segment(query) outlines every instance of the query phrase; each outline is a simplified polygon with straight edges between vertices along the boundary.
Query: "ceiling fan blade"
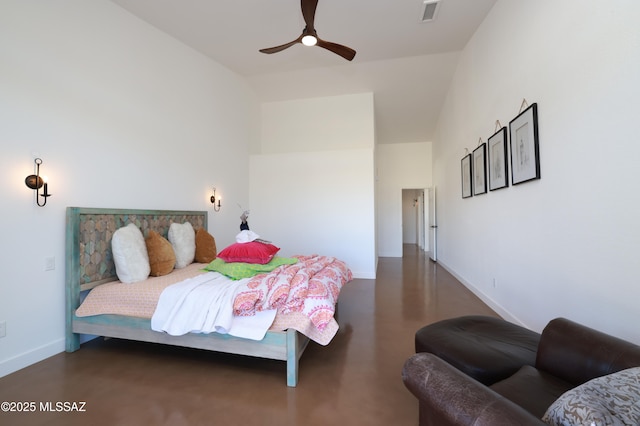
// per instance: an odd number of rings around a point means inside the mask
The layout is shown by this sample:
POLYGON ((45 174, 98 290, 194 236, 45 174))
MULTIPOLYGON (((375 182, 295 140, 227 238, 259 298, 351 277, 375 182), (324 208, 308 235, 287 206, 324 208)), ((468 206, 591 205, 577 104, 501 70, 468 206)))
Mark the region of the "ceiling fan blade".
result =
POLYGON ((318 0, 301 0, 301 7, 303 16, 308 30, 312 32, 314 29, 314 24, 315 14, 317 7, 318 0))
POLYGON ((318 38, 317 41, 317 46, 321 47, 339 55, 346 59, 350 61, 355 57, 356 51, 346 46, 322 40, 318 38))
POLYGON ((258 50, 263 53, 270 54, 279 52, 288 48, 296 44, 301 42, 302 37, 299 37, 299 38, 288 43, 281 45, 269 48, 262 49, 258 50))

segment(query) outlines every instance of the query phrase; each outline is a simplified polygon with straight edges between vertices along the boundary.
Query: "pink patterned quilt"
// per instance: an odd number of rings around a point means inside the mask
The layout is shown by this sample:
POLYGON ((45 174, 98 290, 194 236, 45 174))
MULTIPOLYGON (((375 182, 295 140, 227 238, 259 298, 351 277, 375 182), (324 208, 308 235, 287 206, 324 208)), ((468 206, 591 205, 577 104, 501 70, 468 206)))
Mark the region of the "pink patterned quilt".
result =
POLYGON ((299 259, 298 263, 291 265, 284 265, 277 268, 270 273, 257 275, 247 282, 244 288, 239 290, 236 296, 234 304, 234 314, 240 316, 249 316, 258 311, 277 309, 279 313, 287 314, 292 313, 300 313, 308 317, 315 327, 321 331, 332 321, 339 294, 343 285, 352 279, 352 273, 345 263, 332 257, 316 255, 307 256, 293 256, 299 259))

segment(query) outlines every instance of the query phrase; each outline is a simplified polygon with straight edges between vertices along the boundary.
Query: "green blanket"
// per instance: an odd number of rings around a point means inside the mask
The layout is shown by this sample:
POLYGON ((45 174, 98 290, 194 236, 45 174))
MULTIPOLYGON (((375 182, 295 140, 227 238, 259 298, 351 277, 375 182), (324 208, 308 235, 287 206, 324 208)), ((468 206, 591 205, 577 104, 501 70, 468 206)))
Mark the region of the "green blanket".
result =
POLYGON ((237 262, 232 262, 228 263, 221 259, 217 258, 207 265, 204 269, 208 271, 213 271, 218 272, 234 280, 253 277, 258 274, 270 272, 282 265, 290 265, 298 262, 298 258, 291 258, 279 257, 275 256, 271 261, 266 264, 257 264, 237 262))

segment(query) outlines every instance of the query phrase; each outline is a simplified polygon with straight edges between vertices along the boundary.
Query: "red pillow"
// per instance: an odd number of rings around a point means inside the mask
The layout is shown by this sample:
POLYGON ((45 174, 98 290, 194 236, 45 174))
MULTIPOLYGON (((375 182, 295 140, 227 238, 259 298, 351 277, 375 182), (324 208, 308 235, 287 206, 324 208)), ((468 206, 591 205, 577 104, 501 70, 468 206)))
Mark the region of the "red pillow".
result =
POLYGON ((271 260, 280 249, 272 244, 263 243, 253 241, 255 242, 241 243, 235 243, 227 247, 217 255, 226 262, 238 262, 258 264, 265 264, 271 261, 271 260))

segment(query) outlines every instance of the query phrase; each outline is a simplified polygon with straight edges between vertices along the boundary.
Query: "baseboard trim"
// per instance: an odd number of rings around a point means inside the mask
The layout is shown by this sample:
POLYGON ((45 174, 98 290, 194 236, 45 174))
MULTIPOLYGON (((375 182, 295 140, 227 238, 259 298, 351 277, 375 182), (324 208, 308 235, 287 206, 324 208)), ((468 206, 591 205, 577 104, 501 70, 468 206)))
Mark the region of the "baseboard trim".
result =
POLYGON ((375 273, 371 273, 357 272, 352 271, 353 277, 355 279, 374 279, 376 278, 376 274, 375 273))
POLYGON ((18 355, 7 359, 0 362, 0 377, 3 377, 55 355, 65 351, 65 340, 62 338, 18 355))
POLYGON ((439 259, 436 262, 452 275, 482 301, 497 313, 501 317, 506 320, 522 326, 528 328, 523 322, 503 306, 498 303, 485 293, 483 292, 459 274, 452 268, 447 265, 439 259))

